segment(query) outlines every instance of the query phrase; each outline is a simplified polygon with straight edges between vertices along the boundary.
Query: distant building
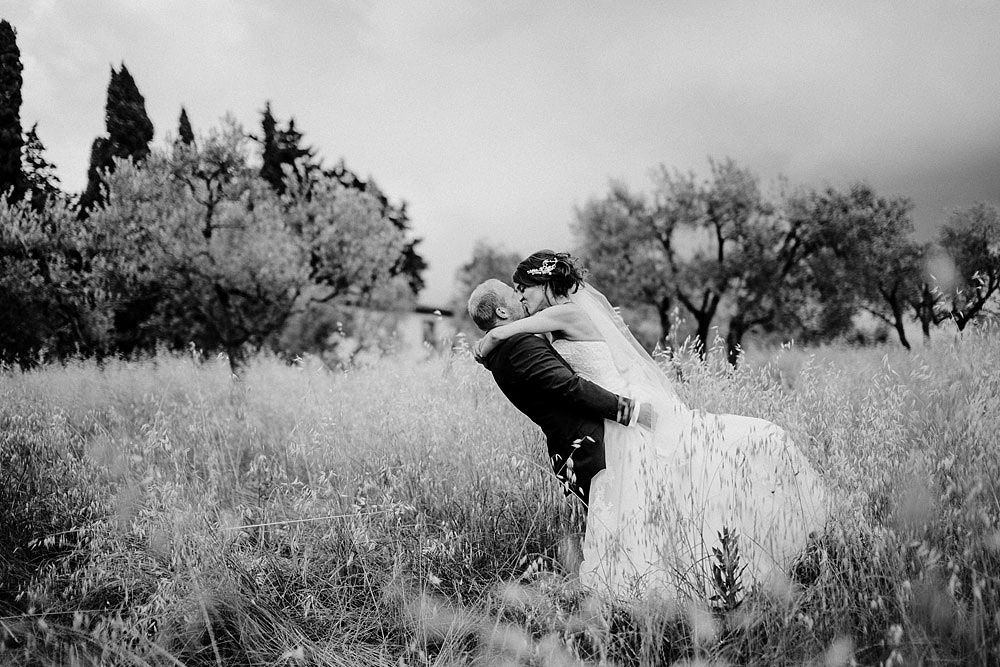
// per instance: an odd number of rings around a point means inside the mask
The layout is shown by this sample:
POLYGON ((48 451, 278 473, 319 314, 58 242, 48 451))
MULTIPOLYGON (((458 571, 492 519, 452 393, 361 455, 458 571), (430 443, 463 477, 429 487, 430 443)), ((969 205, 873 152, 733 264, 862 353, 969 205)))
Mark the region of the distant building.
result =
POLYGON ((412 311, 399 314, 396 324, 396 340, 398 353, 405 358, 414 359, 422 359, 436 352, 442 352, 450 349, 458 330, 455 320, 454 312, 448 308, 440 308, 424 305, 418 305, 412 311))

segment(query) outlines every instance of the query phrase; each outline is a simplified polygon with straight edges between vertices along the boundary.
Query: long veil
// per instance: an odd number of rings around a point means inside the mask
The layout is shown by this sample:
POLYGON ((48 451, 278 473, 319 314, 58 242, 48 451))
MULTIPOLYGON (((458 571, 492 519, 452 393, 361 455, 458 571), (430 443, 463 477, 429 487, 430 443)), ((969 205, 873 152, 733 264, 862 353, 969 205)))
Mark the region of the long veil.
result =
POLYGON ((632 591, 636 586, 644 590, 657 589, 660 594, 673 596, 678 584, 677 571, 689 567, 693 559, 677 551, 682 545, 697 541, 697 536, 688 536, 684 520, 677 514, 689 506, 685 499, 691 495, 688 472, 690 447, 685 447, 693 415, 679 398, 668 377, 637 341, 619 314, 600 291, 586 283, 569 297, 590 319, 607 345, 616 369, 624 381, 623 393, 644 403, 652 403, 654 414, 654 429, 615 428, 605 432, 606 468, 593 478, 580 577, 586 584, 621 594, 632 591))
POLYGON ((674 389, 669 377, 638 343, 619 314, 596 288, 586 283, 569 297, 587 314, 610 349, 611 355, 631 397, 652 403, 656 417, 652 434, 643 429, 617 428, 606 434, 607 467, 592 480, 591 501, 581 578, 590 585, 630 594, 637 579, 642 590, 656 589, 668 596, 683 588, 699 591, 711 580, 711 549, 720 544, 725 530, 738 537, 745 576, 765 584, 783 580, 794 557, 806 546, 810 531, 821 530, 828 515, 828 497, 823 481, 784 430, 770 421, 737 415, 717 415, 687 408, 674 389))
POLYGON ((626 381, 633 398, 652 402, 657 416, 657 431, 678 430, 688 421, 691 412, 680 399, 666 374, 635 338, 618 312, 601 292, 589 283, 584 283, 578 290, 569 295, 571 301, 579 306, 589 317, 609 347, 617 370, 626 381))

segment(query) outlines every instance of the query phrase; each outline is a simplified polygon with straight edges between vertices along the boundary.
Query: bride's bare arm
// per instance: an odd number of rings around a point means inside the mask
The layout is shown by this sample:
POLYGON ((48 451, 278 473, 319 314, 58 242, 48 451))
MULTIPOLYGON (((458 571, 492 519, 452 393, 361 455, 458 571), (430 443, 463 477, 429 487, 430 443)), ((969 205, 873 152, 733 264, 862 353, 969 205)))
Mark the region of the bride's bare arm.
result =
POLYGON ((600 340, 600 334, 585 312, 574 303, 565 303, 551 306, 534 314, 513 322, 496 327, 485 334, 477 345, 477 355, 484 357, 501 341, 522 333, 558 333, 563 338, 570 340, 600 340))

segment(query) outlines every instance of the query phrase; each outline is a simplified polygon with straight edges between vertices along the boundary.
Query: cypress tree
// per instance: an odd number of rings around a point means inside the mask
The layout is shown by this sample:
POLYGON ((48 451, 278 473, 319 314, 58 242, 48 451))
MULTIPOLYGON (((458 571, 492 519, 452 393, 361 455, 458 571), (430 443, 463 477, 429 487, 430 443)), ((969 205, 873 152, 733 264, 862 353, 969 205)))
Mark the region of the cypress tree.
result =
POLYGON ((193 130, 184 107, 182 107, 179 119, 178 134, 178 140, 185 145, 189 146, 193 145, 195 140, 193 130))
POLYGON ((275 191, 280 194, 285 192, 283 165, 290 165, 301 178, 317 166, 312 162, 316 151, 312 148, 300 146, 304 135, 295 128, 295 119, 290 119, 286 129, 282 130, 278 125, 271 111, 270 102, 267 101, 265 109, 262 113, 262 127, 263 135, 260 141, 263 148, 263 162, 260 173, 261 177, 268 182, 275 191))
POLYGON ((146 112, 144 98, 138 89, 133 78, 123 63, 117 77, 113 76, 109 84, 106 111, 106 128, 116 156, 121 158, 130 157, 137 161, 143 160, 149 153, 149 145, 153 138, 154 132, 153 125, 146 112))
POLYGON ((277 192, 283 187, 281 166, 277 159, 277 146, 276 135, 277 129, 276 122, 271 110, 270 102, 268 101, 262 114, 262 130, 263 134, 260 140, 263 149, 260 176, 272 186, 277 192))
POLYGON ((137 162, 142 161, 149 153, 149 144, 153 138, 154 129, 145 109, 145 102, 126 66, 123 64, 118 72, 112 67, 107 93, 105 124, 108 137, 97 137, 92 145, 87 189, 82 196, 80 206, 81 215, 85 215, 95 205, 103 201, 100 172, 114 168, 114 158, 130 158, 137 162))
POLYGON ((26 186, 30 193, 31 201, 36 210, 43 209, 48 199, 61 193, 59 184, 60 180, 55 171, 55 166, 45 158, 45 147, 39 138, 37 132, 37 123, 25 134, 23 170, 26 186))
POLYGON ((22 148, 24 143, 20 118, 22 75, 22 65, 16 39, 16 32, 8 21, 2 20, 0 24, 0 194, 10 190, 12 199, 21 199, 25 190, 24 174, 22 168, 22 148))
POLYGON ((103 196, 101 189, 103 181, 100 175, 100 170, 109 167, 111 162, 111 155, 108 138, 104 137, 96 137, 92 144, 88 172, 88 178, 87 187, 80 197, 79 212, 81 218, 86 216, 93 207, 103 201, 103 196))

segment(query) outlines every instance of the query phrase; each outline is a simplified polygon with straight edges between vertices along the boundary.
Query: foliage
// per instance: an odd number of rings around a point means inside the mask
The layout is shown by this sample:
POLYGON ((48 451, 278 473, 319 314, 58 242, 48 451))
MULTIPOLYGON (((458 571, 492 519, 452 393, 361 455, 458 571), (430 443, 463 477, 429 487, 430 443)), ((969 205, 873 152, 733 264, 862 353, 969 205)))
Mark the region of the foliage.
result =
MULTIPOLYGON (((294 118, 290 119, 284 129, 280 127, 272 112, 269 101, 262 113, 261 136, 256 139, 262 147, 262 163, 259 174, 279 195, 285 192, 287 179, 292 178, 300 185, 315 179, 317 171, 321 171, 325 178, 338 181, 344 188, 352 189, 371 197, 379 203, 380 215, 392 221, 401 233, 409 235, 411 226, 404 201, 398 205, 391 203, 372 178, 364 180, 347 168, 342 160, 331 169, 322 170, 314 148, 302 146, 303 134, 296 129, 294 118)), ((423 273, 427 267, 426 263, 416 250, 421 239, 408 239, 392 266, 392 275, 402 277, 410 288, 411 296, 415 297, 424 287, 423 273)))
POLYGON ((714 321, 726 317, 728 357, 735 365, 746 334, 753 331, 814 343, 843 338, 854 325, 855 315, 865 311, 894 328, 902 345, 909 350, 905 324, 912 319, 920 321, 925 340, 930 339, 930 327, 950 317, 944 299, 951 288, 951 317, 962 326, 964 312, 973 318, 1000 286, 990 249, 997 244, 990 222, 966 224, 964 219, 996 220, 995 210, 988 207, 957 213, 943 249, 915 240, 909 199, 879 195, 864 182, 844 188, 802 188, 765 196, 752 172, 728 160, 711 163, 711 174, 706 180, 660 167, 651 194, 631 192, 623 184, 612 184, 609 195, 589 202, 577 212, 575 231, 592 275, 614 302, 631 309, 649 308, 659 317, 661 342, 675 333, 670 330, 678 307, 694 319, 696 343, 705 349, 714 321), (964 282, 944 288, 933 274, 935 256, 952 254, 964 282))
POLYGON ((307 240, 310 266, 309 285, 303 292, 296 308, 276 347, 290 357, 307 352, 321 355, 332 367, 349 366, 358 354, 374 351, 386 351, 392 346, 394 311, 411 310, 416 305, 411 276, 400 272, 400 264, 415 242, 408 239, 408 225, 401 224, 395 209, 376 188, 362 188, 344 185, 342 180, 329 172, 313 172, 308 181, 289 186, 293 205, 286 213, 292 225, 307 240))
MULTIPOLYGON (((736 247, 730 247, 729 256, 731 279, 730 315, 726 337, 727 354, 731 364, 736 364, 741 354, 744 337, 750 330, 758 329, 769 333, 779 331, 787 337, 801 320, 802 310, 818 305, 813 296, 806 263, 812 248, 807 240, 816 223, 812 218, 793 215, 787 202, 772 203, 760 196, 750 199, 757 213, 750 217, 733 240, 736 247)), ((829 328, 814 338, 829 340, 833 336, 829 328)), ((822 304, 821 309, 825 310, 828 304, 822 304)))
POLYGON ((658 245, 664 243, 672 250, 673 238, 669 235, 657 236, 656 213, 643 195, 631 192, 622 184, 612 184, 610 194, 602 200, 593 199, 577 212, 577 221, 574 227, 581 246, 580 254, 585 258, 591 279, 612 302, 627 309, 647 305, 654 307, 660 329, 652 342, 662 341, 671 335, 672 315, 675 303, 670 279, 672 275, 662 259, 662 254, 658 245))
POLYGON ((358 304, 389 279, 392 265, 406 240, 392 222, 381 216, 377 200, 314 172, 302 183, 289 178, 286 194, 279 198, 251 167, 246 136, 233 122, 196 145, 179 144, 167 151, 154 151, 141 168, 122 162, 108 180, 108 204, 94 215, 96 227, 104 230, 105 254, 113 260, 112 281, 123 306, 116 312, 116 326, 126 338, 119 341, 121 349, 151 349, 160 341, 177 350, 192 344, 205 351, 225 351, 236 371, 247 353, 273 341, 291 316, 311 302, 358 304))
POLYGON ((796 279, 803 255, 798 226, 809 221, 782 215, 761 191, 756 176, 731 160, 711 161, 711 177, 700 183, 693 173, 682 173, 662 167, 655 173, 652 197, 630 193, 623 185, 613 185, 610 195, 602 201, 592 201, 578 212, 576 229, 581 242, 581 252, 590 259, 594 276, 606 286, 621 275, 609 292, 627 306, 645 304, 656 308, 661 325, 661 341, 670 334, 670 313, 675 306, 682 306, 696 322, 695 336, 702 349, 708 348, 711 325, 727 308, 730 312, 728 339, 731 359, 735 362, 744 335, 752 326, 772 326, 799 285, 796 279))
POLYGON ((52 197, 38 210, 27 199, 16 203, 0 198, 0 363, 31 365, 47 358, 61 359, 73 354, 101 357, 108 351, 111 324, 107 314, 110 307, 109 295, 104 288, 102 272, 107 258, 95 252, 95 232, 92 225, 78 220, 72 202, 64 197, 52 197))
POLYGON ((493 245, 484 239, 480 239, 475 242, 471 258, 457 269, 455 275, 455 291, 452 302, 453 309, 457 318, 463 323, 465 331, 477 336, 481 333, 473 323, 467 309, 468 298, 475 287, 489 279, 497 279, 509 284, 515 268, 523 258, 515 252, 507 250, 502 246, 493 245))
POLYGON ((145 109, 145 101, 129 71, 123 63, 117 72, 112 66, 108 87, 105 113, 106 137, 96 137, 92 145, 88 174, 88 184, 80 200, 80 209, 82 218, 93 208, 104 202, 104 174, 115 169, 117 160, 131 159, 135 162, 141 162, 149 153, 149 145, 153 138, 154 129, 145 109))
POLYGON ((66 217, 73 203, 59 192, 34 130, 28 155, 34 195, 31 208, 7 203, 0 214, 0 254, 6 318, 0 331, 4 361, 30 365, 45 355, 62 360, 71 355, 152 354, 158 346, 185 350, 190 344, 207 353, 226 352, 236 372, 246 354, 267 346, 291 357, 309 351, 321 352, 333 342, 333 330, 361 341, 355 352, 374 342, 357 331, 367 323, 354 315, 364 308, 390 310, 414 305, 413 287, 423 264, 407 264, 416 242, 409 237, 405 208, 392 205, 373 183, 344 183, 344 175, 316 170, 290 177, 281 196, 259 178, 248 140, 239 127, 230 121, 198 143, 180 141, 146 155, 142 164, 116 158, 104 175, 106 204, 76 221, 66 217), (315 326, 303 327, 303 320, 318 316, 315 326))
MULTIPOLYGON (((709 330, 723 296, 738 289, 748 291, 757 281, 758 262, 752 260, 757 254, 773 252, 771 239, 761 238, 767 234, 772 223, 773 209, 763 199, 757 179, 748 169, 740 168, 731 160, 720 162, 711 161, 711 177, 705 184, 697 185, 691 176, 669 175, 665 169, 661 170, 659 195, 669 212, 667 217, 676 221, 678 231, 693 234, 699 242, 690 258, 677 253, 672 258, 668 257, 677 281, 676 295, 681 304, 691 313, 698 325, 696 335, 702 347, 707 347, 709 330)), ((731 338, 731 355, 742 336, 737 330, 731 338)), ((743 326, 744 312, 739 312, 736 317, 738 325, 743 326)), ((773 288, 780 288, 781 278, 775 274, 773 288)))
POLYGON ((960 331, 981 312, 1000 287, 1000 212, 995 206, 982 202, 954 211, 939 233, 939 244, 954 265, 955 271, 953 283, 946 286, 947 299, 950 303, 950 313, 960 331))
POLYGON ((37 122, 25 135, 23 162, 23 169, 26 185, 32 205, 38 211, 44 209, 49 200, 63 195, 59 185, 60 179, 55 172, 55 165, 48 161, 45 155, 45 147, 38 136, 37 131, 37 122))
POLYGON ((286 169, 300 182, 307 177, 310 171, 319 168, 314 161, 315 149, 301 146, 302 133, 296 130, 294 119, 290 119, 285 129, 279 128, 271 110, 270 102, 267 102, 262 115, 262 136, 259 141, 262 147, 262 164, 259 175, 277 192, 282 195, 285 191, 286 169))
MULTIPOLYGON (((747 665, 858 664, 989 665, 1000 659, 998 521, 995 411, 998 406, 996 331, 979 327, 954 344, 940 343, 904 355, 892 349, 782 351, 776 358, 730 367, 724 347, 709 349, 704 363, 693 350, 679 350, 670 362, 687 380, 677 388, 694 407, 766 417, 785 425, 843 499, 843 511, 796 565, 791 587, 771 592, 740 585, 736 552, 716 554, 721 585, 730 599, 685 598, 678 607, 649 601, 625 604, 593 598, 573 577, 573 536, 581 527, 548 471, 541 435, 505 401, 486 373, 465 354, 414 366, 387 360, 373 369, 331 374, 307 358, 293 367, 265 358, 251 362, 239 394, 213 367, 178 355, 140 363, 74 364, 0 376, 2 452, 37 452, 29 478, 50 491, 23 497, 29 512, 4 515, 6 533, 39 546, 31 562, 36 578, 12 578, 21 594, 3 626, 0 647, 5 664, 91 664, 356 664, 461 664, 506 661, 515 664, 669 664, 682 659, 747 665), (62 545, 44 536, 81 527, 62 545)), ((13 478, 28 467, 1 466, 0 488, 14 493, 13 478)), ((9 572, 28 572, 23 551, 7 562, 9 572)))
POLYGON ((20 117, 22 77, 21 73, 23 68, 16 40, 16 32, 9 22, 0 19, 0 196, 7 195, 15 201, 23 197, 26 186, 22 166, 22 149, 24 142, 20 117))
MULTIPOLYGON (((378 202, 381 214, 393 222, 397 229, 409 236, 411 232, 411 222, 409 218, 405 201, 398 205, 391 203, 372 178, 365 180, 360 178, 344 164, 343 159, 331 169, 323 171, 326 177, 335 179, 348 189, 355 189, 372 197, 378 202)), ((414 297, 426 286, 422 274, 427 268, 426 262, 416 250, 422 239, 416 238, 407 241, 392 267, 392 275, 403 279, 414 297)))
POLYGON ((141 169, 126 161, 108 178, 108 201, 104 208, 94 213, 95 225, 106 232, 107 255, 113 259, 114 286, 123 298, 116 315, 116 327, 128 338, 121 341, 122 348, 153 347, 158 339, 177 349, 193 342, 201 349, 226 351, 238 367, 246 345, 258 347, 284 321, 295 300, 295 287, 305 281, 302 256, 283 220, 274 197, 268 196, 247 165, 246 143, 238 127, 230 126, 221 134, 209 137, 202 148, 154 152, 141 169), (149 304, 150 317, 133 322, 126 320, 141 315, 143 304, 149 304))
POLYGON ((800 194, 793 205, 796 215, 811 221, 806 242, 808 250, 805 262, 809 270, 810 283, 821 300, 835 306, 827 308, 827 326, 831 317, 847 322, 852 310, 859 306, 895 328, 901 344, 909 350, 910 345, 904 330, 911 303, 920 300, 920 292, 929 279, 924 272, 925 248, 912 239, 911 202, 904 198, 889 198, 877 195, 871 187, 857 182, 844 191, 829 187, 822 191, 808 191, 800 194))
POLYGON ((195 138, 193 130, 185 108, 182 105, 178 123, 178 131, 177 140, 185 145, 190 146, 195 143, 195 138))
MULTIPOLYGON (((422 274, 428 267, 426 261, 418 251, 418 247, 423 240, 422 237, 410 240, 405 244, 399 257, 393 267, 393 273, 404 278, 411 294, 415 297, 422 291, 426 284, 422 274)), ((409 232, 411 228, 404 206, 402 210, 403 214, 401 221, 397 226, 405 232, 409 232)))

